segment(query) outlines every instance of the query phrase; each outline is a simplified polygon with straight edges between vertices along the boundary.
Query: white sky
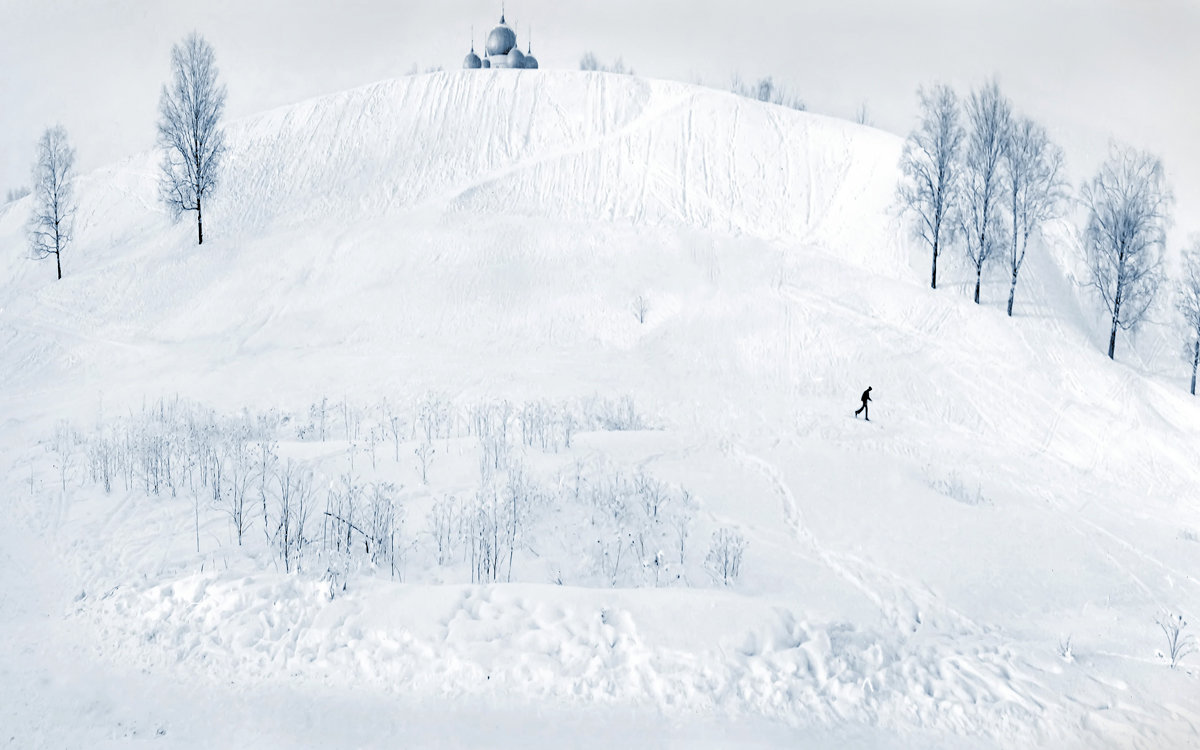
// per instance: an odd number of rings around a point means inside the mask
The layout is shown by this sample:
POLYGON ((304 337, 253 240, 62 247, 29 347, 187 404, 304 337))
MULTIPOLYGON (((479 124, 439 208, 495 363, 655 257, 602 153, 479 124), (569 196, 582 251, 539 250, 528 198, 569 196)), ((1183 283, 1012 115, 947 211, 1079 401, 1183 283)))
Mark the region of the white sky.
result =
MULTIPOLYGON (((1200 226, 1200 0, 742 0, 733 3, 710 0, 508 0, 506 9, 523 48, 532 25, 535 54, 545 68, 575 68, 582 53, 591 49, 604 61, 620 56, 641 75, 726 84, 735 70, 748 80, 769 74, 802 97, 815 112, 850 118, 864 101, 876 126, 904 135, 913 126, 916 86, 943 79, 963 92, 993 74, 1018 108, 1044 122, 1065 149, 1075 182, 1094 171, 1112 137, 1162 155, 1177 195, 1175 242, 1200 226)), ((489 0, 69 0, 0 0, 0 192, 27 183, 37 138, 45 127, 58 121, 67 127, 84 172, 153 146, 158 92, 167 77, 170 45, 195 28, 212 42, 229 94, 227 116, 235 118, 291 102, 404 74, 414 65, 459 68, 474 24, 476 45, 499 17, 500 3, 489 0)))

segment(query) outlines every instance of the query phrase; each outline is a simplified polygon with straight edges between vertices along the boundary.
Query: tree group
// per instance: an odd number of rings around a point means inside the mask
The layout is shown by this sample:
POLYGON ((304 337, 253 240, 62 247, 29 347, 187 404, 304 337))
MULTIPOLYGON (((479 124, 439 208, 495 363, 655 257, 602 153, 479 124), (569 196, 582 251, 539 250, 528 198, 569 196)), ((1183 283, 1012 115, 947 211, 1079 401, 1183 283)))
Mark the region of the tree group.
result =
MULTIPOLYGON (((224 152, 224 135, 219 124, 224 108, 226 89, 218 83, 213 48, 197 33, 193 33, 172 48, 172 81, 162 89, 159 108, 158 142, 163 151, 159 196, 177 218, 184 211, 196 211, 198 245, 203 243, 202 207, 204 200, 216 186, 224 152)), ((55 258, 58 280, 63 276, 62 256, 73 237, 76 203, 73 189, 75 154, 64 128, 60 125, 46 130, 39 141, 32 176, 33 209, 27 229, 32 257, 36 259, 55 258)))
MULTIPOLYGON (((1079 205, 1084 215, 1082 236, 1092 288, 1108 313, 1110 323, 1108 357, 1114 358, 1118 330, 1135 330, 1158 299, 1164 279, 1162 261, 1173 198, 1159 158, 1125 145, 1114 144, 1097 173, 1072 197, 1065 181, 1063 152, 1040 124, 1015 112, 995 81, 980 86, 962 101, 952 88, 941 84, 918 90, 920 119, 903 146, 898 200, 915 233, 931 250, 931 286, 937 289, 938 258, 948 246, 957 246, 975 273, 974 301, 979 304, 985 268, 1003 258, 1009 278, 1007 313, 1012 317, 1020 272, 1032 239, 1051 220, 1062 217, 1070 205, 1079 205)), ((1187 359, 1192 368, 1192 394, 1200 358, 1200 242, 1185 254, 1184 271, 1177 285, 1176 306, 1184 325, 1187 359)))

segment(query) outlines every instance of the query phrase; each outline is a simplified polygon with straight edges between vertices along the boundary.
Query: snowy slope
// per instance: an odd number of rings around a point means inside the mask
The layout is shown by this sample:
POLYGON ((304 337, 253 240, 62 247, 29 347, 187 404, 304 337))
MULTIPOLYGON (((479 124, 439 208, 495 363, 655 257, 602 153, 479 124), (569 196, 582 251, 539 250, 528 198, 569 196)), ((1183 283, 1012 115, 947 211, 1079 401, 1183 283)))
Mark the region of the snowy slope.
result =
MULTIPOLYGON (((304 744, 337 732, 321 721, 287 731, 239 708, 244 735, 216 733, 178 709, 195 697, 162 686, 181 681, 208 685, 199 711, 218 717, 240 692, 296 716, 333 690, 384 735, 414 724, 431 739, 466 715, 531 716, 535 700, 563 730, 533 737, 498 717, 500 743, 561 745, 577 725, 598 743, 697 744, 691 717, 706 716, 713 745, 1182 747, 1200 742, 1196 664, 1172 670, 1160 660, 1159 608, 1200 616, 1199 410, 1177 379, 1103 358, 1067 276, 1068 243, 1028 263, 1013 321, 1003 316, 1001 283, 980 308, 958 293, 952 265, 940 291, 928 290, 924 255, 906 241, 892 204, 901 142, 879 131, 680 84, 601 74, 496 71, 409 77, 287 107, 230 126, 228 172, 197 249, 189 218, 174 225, 155 202, 155 158, 149 154, 81 178, 78 238, 61 281, 23 257, 24 202, 0 210, 0 372, 0 431, 6 504, 3 629, 30 647, 0 660, 11 698, 39 679, 55 687, 0 714, 25 744, 90 746, 163 724, 179 746, 304 744), (612 588, 569 556, 583 541, 569 516, 545 513, 545 543, 522 551, 512 583, 479 587, 430 561, 421 528, 434 497, 472 492, 476 443, 459 434, 441 440, 428 486, 414 473, 414 432, 366 476, 406 484, 414 548, 404 585, 364 573, 331 601, 318 574, 285 575, 262 547, 237 548, 221 510, 120 489, 108 496, 91 484, 80 456, 65 485, 49 440, 60 418, 87 434, 164 397, 211 405, 225 415, 277 409, 302 419, 314 402, 415 404, 430 391, 456 405, 633 396, 654 431, 583 432, 569 451, 521 454, 547 484, 577 461, 621 465, 686 489, 697 504, 685 586, 612 588), (732 589, 712 585, 699 563, 711 532, 727 525, 750 540, 742 576, 732 589), (94 697, 103 674, 114 671, 131 689, 116 706, 94 697), (874 385, 873 423, 850 421, 857 394, 874 385), (633 315, 637 297, 649 300, 644 324, 633 315), (75 719, 80 694, 98 706, 75 719), (1069 634, 1074 660, 1056 653, 1069 634)), ((345 441, 313 444, 281 435, 280 454, 308 461, 330 487, 348 455, 345 441)), ((448 744, 494 744, 456 729, 448 744)), ((1159 361, 1147 341, 1125 361, 1159 361)), ((378 742, 366 731, 347 746, 378 742)))

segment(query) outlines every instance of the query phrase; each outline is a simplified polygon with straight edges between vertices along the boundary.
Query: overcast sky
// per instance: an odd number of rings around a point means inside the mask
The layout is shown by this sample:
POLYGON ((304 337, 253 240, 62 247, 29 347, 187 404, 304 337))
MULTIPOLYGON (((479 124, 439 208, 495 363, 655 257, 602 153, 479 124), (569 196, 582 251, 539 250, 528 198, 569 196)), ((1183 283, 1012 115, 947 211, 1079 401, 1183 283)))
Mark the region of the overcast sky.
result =
MULTIPOLYGON (((963 92, 994 74, 1017 108, 1044 122, 1065 149, 1075 181, 1096 170, 1111 137, 1162 155, 1177 195, 1175 241, 1200 227, 1200 0, 740 0, 731 3, 712 0, 507 0, 506 11, 524 49, 531 28, 534 52, 545 68, 576 68, 583 52, 591 50, 604 61, 622 57, 639 75, 726 84, 735 72, 750 80, 768 74, 804 99, 813 112, 849 118, 865 102, 875 126, 904 135, 914 122, 916 86, 944 80, 963 92)), ((229 94, 227 115, 233 119, 302 99, 405 74, 415 65, 457 68, 470 45, 473 24, 477 46, 500 15, 500 3, 489 0, 62 0, 0 0, 0 191, 27 184, 37 138, 46 126, 58 122, 67 128, 84 172, 152 147, 158 94, 167 77, 170 45, 195 28, 212 42, 229 94)))

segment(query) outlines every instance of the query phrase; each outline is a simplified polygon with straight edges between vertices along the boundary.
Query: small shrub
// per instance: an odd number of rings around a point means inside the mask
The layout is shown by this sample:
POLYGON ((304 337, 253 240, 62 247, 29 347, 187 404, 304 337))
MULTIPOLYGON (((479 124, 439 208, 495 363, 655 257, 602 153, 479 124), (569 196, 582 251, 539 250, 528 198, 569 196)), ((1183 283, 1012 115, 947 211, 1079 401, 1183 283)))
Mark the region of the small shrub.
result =
POLYGON ((1181 614, 1176 614, 1165 610, 1156 617, 1156 622, 1166 637, 1167 647, 1164 657, 1169 660, 1171 668, 1176 668, 1186 656, 1196 651, 1195 639, 1192 635, 1183 633, 1188 624, 1181 614))
POLYGON ((741 534, 734 530, 723 527, 714 532, 708 553, 705 559, 705 568, 714 581, 726 586, 732 585, 739 576, 744 552, 747 546, 747 542, 741 534))

